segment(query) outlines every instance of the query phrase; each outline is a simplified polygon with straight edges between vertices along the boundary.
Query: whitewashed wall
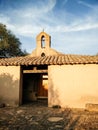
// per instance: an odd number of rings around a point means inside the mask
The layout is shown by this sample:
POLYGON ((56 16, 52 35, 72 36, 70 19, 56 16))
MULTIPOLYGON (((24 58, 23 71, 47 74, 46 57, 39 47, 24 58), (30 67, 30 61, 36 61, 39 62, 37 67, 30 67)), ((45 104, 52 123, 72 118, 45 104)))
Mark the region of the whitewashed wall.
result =
POLYGON ((63 107, 69 107, 84 108, 86 103, 97 103, 98 105, 98 65, 94 64, 90 64, 86 65, 60 65, 62 66, 56 65, 52 65, 48 67, 49 82, 49 86, 48 95, 49 99, 48 103, 50 107, 54 105, 59 105, 63 107))
POLYGON ((19 94, 20 78, 20 66, 0 66, 0 103, 5 103, 6 105, 15 106, 19 105, 19 94))

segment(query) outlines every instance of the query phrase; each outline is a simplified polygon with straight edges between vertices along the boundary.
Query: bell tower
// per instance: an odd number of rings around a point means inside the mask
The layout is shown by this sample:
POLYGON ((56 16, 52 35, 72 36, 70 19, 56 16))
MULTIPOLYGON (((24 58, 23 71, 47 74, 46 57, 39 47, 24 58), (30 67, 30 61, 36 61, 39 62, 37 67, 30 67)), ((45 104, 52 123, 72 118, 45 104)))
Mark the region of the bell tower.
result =
POLYGON ((40 33, 39 33, 36 38, 36 48, 35 49, 30 56, 39 56, 43 57, 52 55, 56 55, 61 54, 55 50, 51 48, 51 36, 44 32, 44 31, 40 33))
POLYGON ((43 32, 42 31, 38 36, 37 34, 36 41, 37 46, 36 44, 36 50, 37 56, 45 56, 49 55, 49 50, 51 47, 51 38, 47 33, 43 32))

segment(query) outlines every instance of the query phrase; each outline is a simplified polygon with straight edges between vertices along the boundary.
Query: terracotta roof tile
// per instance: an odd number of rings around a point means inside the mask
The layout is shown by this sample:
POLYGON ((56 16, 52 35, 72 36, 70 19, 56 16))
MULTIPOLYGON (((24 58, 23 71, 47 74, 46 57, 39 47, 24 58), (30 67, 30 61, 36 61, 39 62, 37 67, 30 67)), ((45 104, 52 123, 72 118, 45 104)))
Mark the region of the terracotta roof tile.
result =
POLYGON ((74 65, 72 64, 98 64, 98 56, 91 56, 75 55, 57 55, 55 56, 36 57, 33 57, 29 56, 21 57, 5 58, 1 58, 0 61, 0 66, 12 66, 27 65, 59 65, 70 64, 74 65))

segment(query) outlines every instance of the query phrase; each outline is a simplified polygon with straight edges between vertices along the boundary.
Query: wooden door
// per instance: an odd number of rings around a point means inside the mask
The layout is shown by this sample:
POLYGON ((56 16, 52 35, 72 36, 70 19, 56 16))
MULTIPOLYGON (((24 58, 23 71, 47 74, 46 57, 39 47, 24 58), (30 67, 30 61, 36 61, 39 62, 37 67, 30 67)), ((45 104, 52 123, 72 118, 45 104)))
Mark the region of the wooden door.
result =
POLYGON ((41 75, 38 89, 38 97, 48 97, 48 76, 46 75, 41 75))

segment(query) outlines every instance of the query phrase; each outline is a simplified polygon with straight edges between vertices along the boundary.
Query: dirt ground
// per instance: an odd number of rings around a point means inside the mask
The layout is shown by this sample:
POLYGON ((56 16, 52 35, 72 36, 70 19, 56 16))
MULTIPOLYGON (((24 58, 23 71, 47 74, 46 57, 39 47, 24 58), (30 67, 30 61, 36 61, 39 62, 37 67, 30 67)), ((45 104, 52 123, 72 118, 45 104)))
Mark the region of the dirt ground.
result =
POLYGON ((98 112, 91 112, 81 109, 60 108, 49 108, 45 105, 41 105, 40 103, 30 103, 32 104, 27 104, 22 106, 13 108, 14 107, 8 107, 0 108, 0 130, 98 130, 98 112))

